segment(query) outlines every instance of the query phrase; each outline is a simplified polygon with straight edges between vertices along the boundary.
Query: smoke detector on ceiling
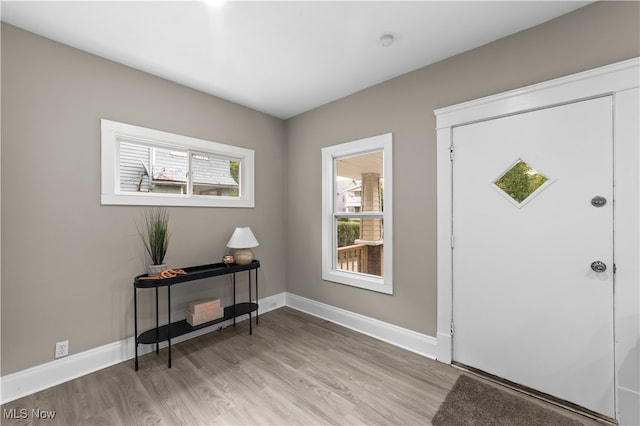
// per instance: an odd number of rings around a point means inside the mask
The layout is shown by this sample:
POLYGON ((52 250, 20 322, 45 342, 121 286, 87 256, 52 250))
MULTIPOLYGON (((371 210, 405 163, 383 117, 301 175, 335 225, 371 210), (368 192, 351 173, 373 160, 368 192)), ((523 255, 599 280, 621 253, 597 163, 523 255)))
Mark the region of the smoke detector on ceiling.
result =
POLYGON ((386 47, 387 47, 393 44, 394 40, 394 36, 391 34, 384 34, 380 37, 379 41, 381 46, 386 47))

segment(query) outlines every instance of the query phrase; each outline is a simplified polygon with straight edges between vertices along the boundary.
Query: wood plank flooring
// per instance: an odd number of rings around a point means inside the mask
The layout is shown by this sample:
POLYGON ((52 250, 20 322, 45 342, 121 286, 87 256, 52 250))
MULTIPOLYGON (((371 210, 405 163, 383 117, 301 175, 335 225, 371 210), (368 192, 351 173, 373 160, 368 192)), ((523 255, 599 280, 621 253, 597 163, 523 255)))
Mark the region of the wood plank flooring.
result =
POLYGON ((135 372, 131 360, 14 401, 3 406, 2 425, 232 425, 428 425, 461 372, 455 368, 423 357, 326 321, 289 308, 283 308, 260 315, 260 323, 249 337, 247 320, 221 331, 197 337, 173 346, 173 367, 167 369, 166 350, 141 356, 139 372, 135 372), (32 410, 55 411, 54 419, 37 419, 32 410), (27 414, 25 419, 9 419, 11 412, 27 414))

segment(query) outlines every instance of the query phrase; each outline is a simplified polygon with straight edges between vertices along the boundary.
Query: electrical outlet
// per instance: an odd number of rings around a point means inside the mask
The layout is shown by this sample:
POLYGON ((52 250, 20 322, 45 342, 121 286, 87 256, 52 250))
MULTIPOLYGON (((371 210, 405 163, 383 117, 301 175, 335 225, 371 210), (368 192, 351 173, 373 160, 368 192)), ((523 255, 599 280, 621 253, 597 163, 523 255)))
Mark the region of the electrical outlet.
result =
POLYGON ((69 346, 69 342, 70 341, 66 340, 65 341, 57 342, 55 348, 55 358, 58 358, 63 357, 68 355, 69 346))

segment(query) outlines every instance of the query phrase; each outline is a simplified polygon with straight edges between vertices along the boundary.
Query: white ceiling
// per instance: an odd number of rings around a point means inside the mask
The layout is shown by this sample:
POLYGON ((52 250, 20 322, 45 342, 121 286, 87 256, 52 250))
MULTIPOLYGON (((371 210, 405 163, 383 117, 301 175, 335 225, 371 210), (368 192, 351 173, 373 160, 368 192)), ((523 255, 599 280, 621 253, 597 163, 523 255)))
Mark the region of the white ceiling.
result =
POLYGON ((207 1, 1 1, 1 16, 3 21, 54 40, 283 119, 296 115, 397 76, 536 25, 586 5, 592 1, 314 1, 229 1, 218 7, 207 1), (394 35, 395 43, 384 48, 378 41, 386 33, 394 35))

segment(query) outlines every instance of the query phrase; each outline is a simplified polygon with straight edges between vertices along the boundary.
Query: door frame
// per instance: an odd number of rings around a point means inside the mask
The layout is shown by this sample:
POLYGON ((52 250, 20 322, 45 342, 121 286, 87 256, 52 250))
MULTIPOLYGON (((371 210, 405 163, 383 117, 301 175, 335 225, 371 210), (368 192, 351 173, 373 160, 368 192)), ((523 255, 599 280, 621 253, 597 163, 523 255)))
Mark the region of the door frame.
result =
POLYGON ((452 129, 458 126, 557 105, 608 95, 613 97, 614 166, 615 204, 614 217, 614 248, 617 270, 614 280, 614 314, 616 417, 622 423, 637 424, 640 407, 640 385, 638 381, 638 357, 640 305, 639 301, 640 259, 640 166, 639 129, 640 57, 491 96, 435 110, 437 139, 437 360, 451 364, 453 349, 453 286, 452 159, 452 129), (615 238, 623 234, 626 238, 615 238))

